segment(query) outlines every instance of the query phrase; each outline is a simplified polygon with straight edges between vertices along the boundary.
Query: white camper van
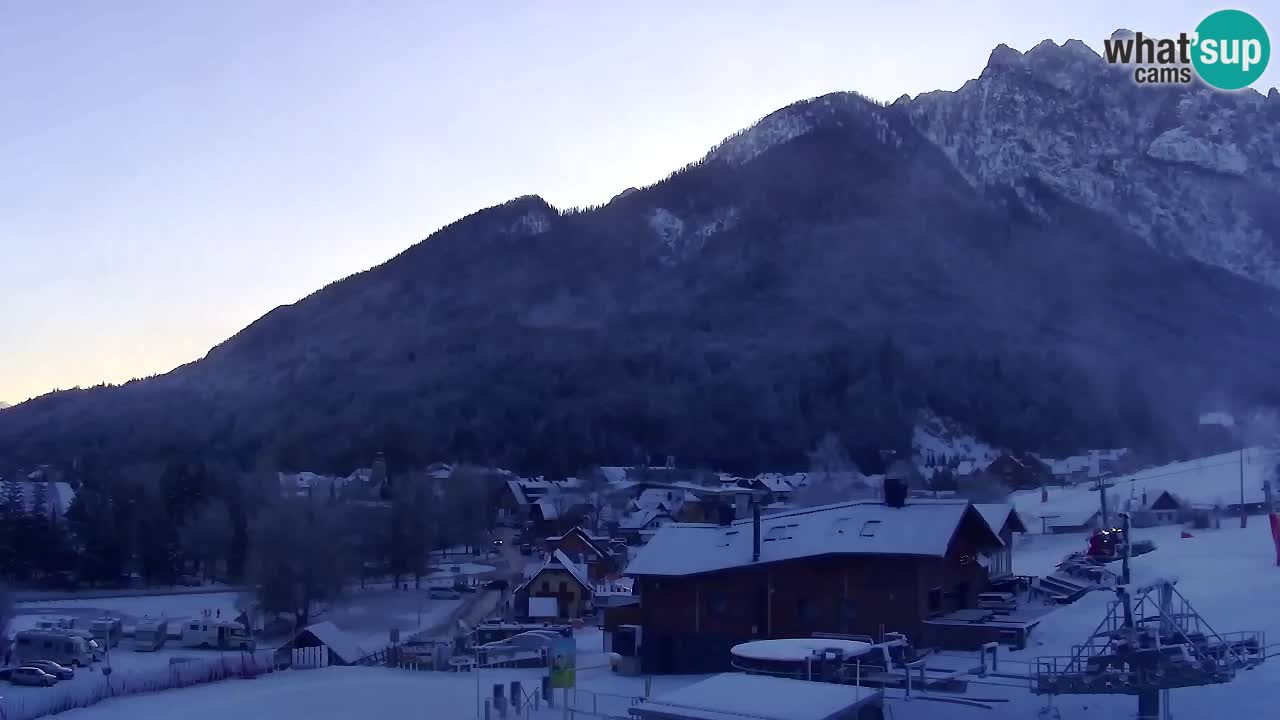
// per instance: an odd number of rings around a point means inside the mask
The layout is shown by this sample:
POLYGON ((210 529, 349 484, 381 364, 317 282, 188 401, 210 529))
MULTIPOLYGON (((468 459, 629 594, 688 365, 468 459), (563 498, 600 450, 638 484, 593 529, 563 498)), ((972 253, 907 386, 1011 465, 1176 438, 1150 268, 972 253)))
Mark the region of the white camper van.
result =
POLYGON ((103 616, 93 621, 90 625, 90 631, 99 644, 108 649, 116 647, 119 643, 123 633, 123 624, 120 617, 103 616))
POLYGON ((13 653, 15 664, 36 660, 50 660, 69 667, 79 667, 91 665, 95 657, 88 643, 84 638, 61 631, 39 630, 27 630, 16 633, 13 653))
POLYGON ((133 639, 133 647, 135 651, 155 651, 163 647, 167 639, 168 631, 168 621, 164 618, 158 618, 144 617, 136 622, 133 639))
POLYGON ((193 647, 213 649, 254 651, 257 643, 245 627, 237 622, 206 617, 191 618, 184 623, 181 636, 181 642, 184 647, 193 647))

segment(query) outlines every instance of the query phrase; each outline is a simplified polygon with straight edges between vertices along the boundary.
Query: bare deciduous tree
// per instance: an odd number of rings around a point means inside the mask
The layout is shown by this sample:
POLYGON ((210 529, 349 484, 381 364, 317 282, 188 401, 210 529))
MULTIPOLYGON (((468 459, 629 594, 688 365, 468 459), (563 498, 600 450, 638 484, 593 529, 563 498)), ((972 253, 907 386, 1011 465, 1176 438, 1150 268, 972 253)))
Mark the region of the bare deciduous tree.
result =
POLYGON ((350 522, 343 507, 292 499, 271 504, 256 516, 251 526, 252 550, 250 567, 252 579, 258 589, 258 598, 263 610, 272 613, 286 612, 295 614, 298 627, 306 626, 316 603, 331 601, 340 595, 350 577, 351 543, 349 539, 350 522))
POLYGON ((13 609, 13 598, 7 587, 0 585, 0 660, 7 666, 10 652, 8 627, 12 617, 13 609))

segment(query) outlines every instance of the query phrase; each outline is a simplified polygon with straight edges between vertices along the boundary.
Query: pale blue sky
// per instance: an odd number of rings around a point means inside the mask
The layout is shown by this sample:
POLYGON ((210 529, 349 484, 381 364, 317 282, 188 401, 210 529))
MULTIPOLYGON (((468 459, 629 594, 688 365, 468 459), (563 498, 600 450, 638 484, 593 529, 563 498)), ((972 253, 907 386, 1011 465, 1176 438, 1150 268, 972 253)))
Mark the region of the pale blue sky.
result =
MULTIPOLYGON (((790 101, 836 90, 857 90, 879 99, 957 86, 980 72, 991 49, 1001 41, 1024 51, 1043 39, 1080 38, 1096 48, 1118 26, 1164 35, 1190 29, 1218 4, 1185 2, 922 2, 565 2, 60 2, 0 0, 0 399, 16 402, 50 390, 159 373, 193 359, 277 305, 293 302, 332 281, 381 262, 459 216, 522 194, 537 193, 559 207, 599 203, 627 187, 650 183, 701 155, 716 141, 790 101)), ((1266 2, 1236 4, 1271 24, 1266 2)), ((1260 86, 1277 85, 1280 62, 1273 62, 1260 86)))

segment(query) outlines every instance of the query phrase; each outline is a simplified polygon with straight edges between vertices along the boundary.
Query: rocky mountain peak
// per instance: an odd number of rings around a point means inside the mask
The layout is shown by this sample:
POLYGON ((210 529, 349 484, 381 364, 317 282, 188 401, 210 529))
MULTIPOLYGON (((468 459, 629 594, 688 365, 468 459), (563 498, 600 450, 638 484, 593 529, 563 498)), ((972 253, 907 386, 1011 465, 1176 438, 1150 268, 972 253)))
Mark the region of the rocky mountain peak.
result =
POLYGON ((930 92, 896 105, 906 109, 914 125, 945 152, 974 187, 1015 198, 1030 214, 1049 222, 1045 192, 1109 218, 1165 255, 1187 257, 1280 288, 1280 217, 1270 210, 1280 197, 1280 123, 1257 92, 1221 93, 1201 85, 1139 86, 1130 75, 1108 65, 1079 39, 1059 45, 1047 39, 1025 53, 998 45, 980 77, 954 92, 930 92))

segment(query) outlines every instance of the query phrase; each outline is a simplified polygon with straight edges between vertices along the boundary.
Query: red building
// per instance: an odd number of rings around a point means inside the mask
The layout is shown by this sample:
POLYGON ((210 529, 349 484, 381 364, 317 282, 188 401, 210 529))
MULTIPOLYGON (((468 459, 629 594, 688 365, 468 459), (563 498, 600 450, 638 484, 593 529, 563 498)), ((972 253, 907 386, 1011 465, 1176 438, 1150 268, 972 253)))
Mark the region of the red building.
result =
POLYGON ((988 588, 988 573, 978 557, 1003 545, 984 519, 967 501, 947 500, 897 500, 897 507, 877 502, 850 502, 719 524, 677 524, 662 528, 627 568, 641 602, 637 614, 642 631, 639 651, 643 673, 704 673, 728 669, 730 647, 754 639, 805 637, 821 632, 877 636, 893 630, 919 640, 929 617, 976 605, 976 595, 988 588))

